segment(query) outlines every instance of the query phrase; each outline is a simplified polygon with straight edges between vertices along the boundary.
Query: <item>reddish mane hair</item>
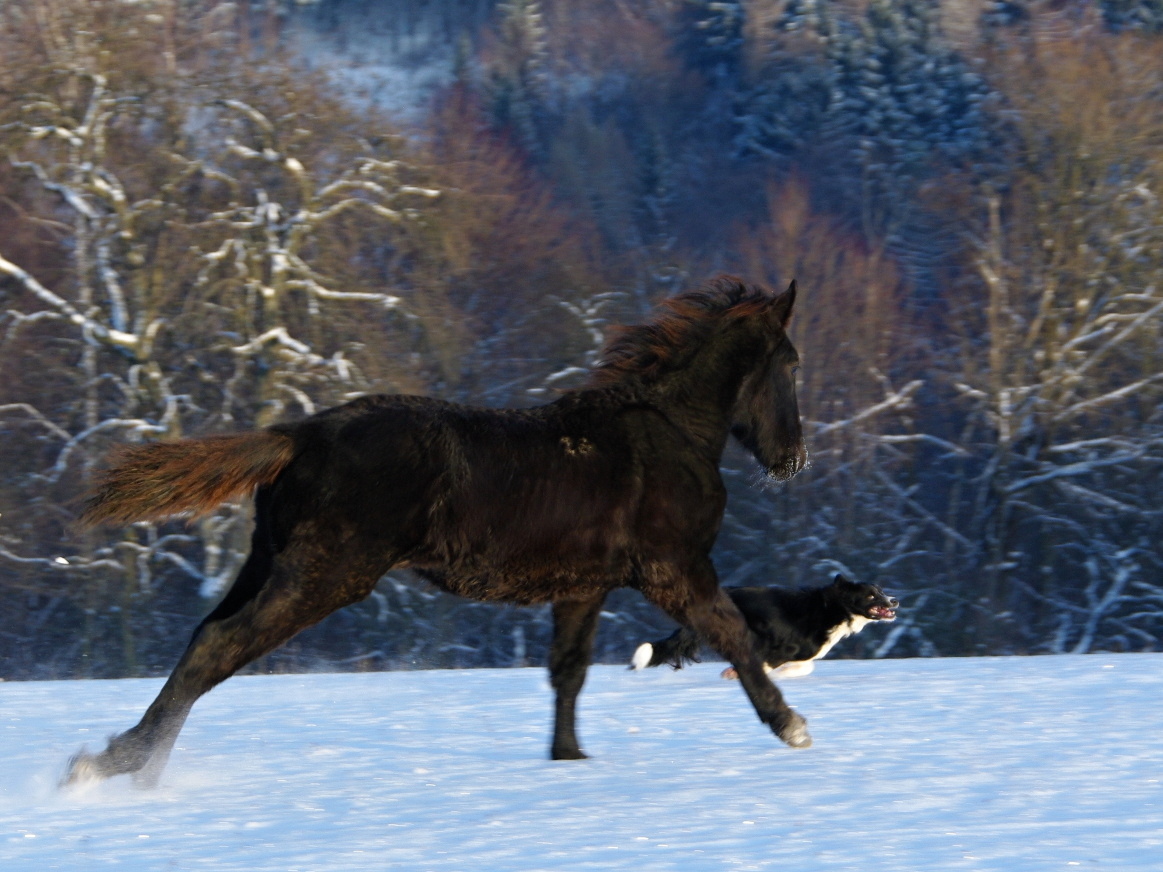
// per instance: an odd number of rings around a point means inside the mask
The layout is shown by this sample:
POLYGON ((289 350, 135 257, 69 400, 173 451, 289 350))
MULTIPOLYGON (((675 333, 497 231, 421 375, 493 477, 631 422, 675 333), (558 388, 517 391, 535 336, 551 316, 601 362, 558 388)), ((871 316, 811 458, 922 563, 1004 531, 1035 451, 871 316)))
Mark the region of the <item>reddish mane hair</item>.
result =
POLYGON ((748 283, 734 276, 722 275, 707 282, 697 289, 664 300, 660 306, 662 312, 651 321, 640 325, 616 327, 612 332, 589 379, 589 387, 600 387, 616 383, 629 376, 649 380, 681 364, 683 358, 726 319, 753 317, 774 301, 775 295, 762 285, 748 283))

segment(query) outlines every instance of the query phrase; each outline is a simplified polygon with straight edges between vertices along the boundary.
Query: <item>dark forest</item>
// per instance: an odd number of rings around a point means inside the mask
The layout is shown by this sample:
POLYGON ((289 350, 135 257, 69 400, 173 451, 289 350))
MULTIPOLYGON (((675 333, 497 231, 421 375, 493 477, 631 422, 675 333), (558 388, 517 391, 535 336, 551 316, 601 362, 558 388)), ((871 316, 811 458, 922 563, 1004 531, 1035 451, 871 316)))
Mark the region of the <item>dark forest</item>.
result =
MULTIPOLYGON (((247 551, 251 507, 237 504, 197 521, 84 531, 75 522, 85 488, 118 444, 266 427, 369 393, 411 393, 500 408, 538 405, 583 382, 612 326, 640 321, 658 301, 725 271, 778 289, 794 279, 800 289, 790 333, 802 357, 798 390, 812 466, 787 484, 766 484, 742 449, 728 453, 729 509, 714 557, 724 584, 822 585, 838 570, 899 597, 902 617, 843 645, 837 656, 894 657, 1160 650, 1163 640, 1163 21, 1160 0, 320 0, 313 2, 31 0, 0 5, 0 679, 164 675, 196 624, 226 590, 247 551)), ((543 664, 550 613, 458 600, 403 572, 383 578, 370 597, 319 624, 255 665, 262 672, 543 664)), ((633 592, 608 599, 595 656, 614 663, 673 625, 633 592)))

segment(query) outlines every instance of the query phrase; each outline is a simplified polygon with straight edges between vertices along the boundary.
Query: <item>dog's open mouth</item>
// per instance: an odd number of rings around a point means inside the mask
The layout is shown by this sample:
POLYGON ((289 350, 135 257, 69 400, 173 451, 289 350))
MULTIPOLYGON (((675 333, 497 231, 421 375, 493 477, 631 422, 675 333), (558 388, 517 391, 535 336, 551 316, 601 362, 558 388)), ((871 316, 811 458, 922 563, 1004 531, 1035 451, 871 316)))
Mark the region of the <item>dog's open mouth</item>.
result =
POLYGON ((869 610, 869 617, 878 621, 891 621, 895 620, 896 614, 895 608, 884 606, 872 606, 869 610))

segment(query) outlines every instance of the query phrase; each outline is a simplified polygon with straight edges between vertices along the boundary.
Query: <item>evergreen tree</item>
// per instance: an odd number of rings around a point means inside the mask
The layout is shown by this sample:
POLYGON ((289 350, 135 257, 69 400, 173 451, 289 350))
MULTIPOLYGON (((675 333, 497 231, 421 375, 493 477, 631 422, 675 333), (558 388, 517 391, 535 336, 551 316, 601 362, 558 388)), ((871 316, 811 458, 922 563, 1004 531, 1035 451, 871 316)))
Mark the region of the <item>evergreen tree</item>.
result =
POLYGON ((546 90, 548 50, 546 33, 538 0, 507 0, 499 6, 499 50, 490 70, 489 90, 495 122, 500 126, 511 125, 526 146, 535 152, 540 150, 540 123, 546 90))
POLYGON ((790 33, 803 32, 825 33, 828 29, 830 20, 828 13, 827 0, 788 0, 779 18, 774 26, 777 31, 790 33))
POLYGON ((982 104, 988 92, 984 82, 944 40, 937 20, 938 6, 928 0, 871 0, 863 21, 850 21, 836 14, 831 0, 790 0, 774 27, 780 36, 764 71, 746 95, 736 119, 741 130, 737 142, 741 150, 767 154, 792 151, 822 127, 851 137, 855 156, 866 173, 911 178, 937 157, 955 161, 978 158, 988 140, 982 104))
POLYGON ((838 30, 829 43, 829 56, 836 73, 832 108, 844 128, 857 138, 857 150, 868 169, 883 169, 894 175, 912 175, 938 154, 952 160, 971 159, 983 150, 987 138, 982 103, 988 93, 985 84, 945 42, 939 30, 936 5, 926 0, 871 0, 865 19, 856 31, 838 30))
POLYGON ((1102 0, 1101 7, 1104 20, 1110 29, 1117 32, 1125 30, 1140 30, 1150 33, 1163 33, 1163 0, 1102 0))
POLYGON ((771 64, 763 78, 740 97, 735 117, 737 128, 735 143, 738 152, 759 154, 768 157, 791 154, 797 150, 820 128, 831 106, 833 85, 829 67, 816 63, 806 63, 798 58, 771 64))
POLYGON ((818 130, 827 116, 832 102, 833 70, 825 61, 823 47, 833 34, 833 26, 826 0, 789 0, 773 27, 779 37, 762 71, 739 97, 735 119, 738 129, 735 144, 739 153, 755 153, 769 157, 795 152, 818 130))
POLYGON ((684 0, 680 18, 680 49, 688 64, 713 78, 730 80, 737 78, 741 68, 747 9, 741 0, 684 0))
POLYGON ((989 0, 982 11, 981 18, 982 24, 987 27, 1002 27, 1013 26, 1028 21, 1031 17, 1030 0, 989 0))

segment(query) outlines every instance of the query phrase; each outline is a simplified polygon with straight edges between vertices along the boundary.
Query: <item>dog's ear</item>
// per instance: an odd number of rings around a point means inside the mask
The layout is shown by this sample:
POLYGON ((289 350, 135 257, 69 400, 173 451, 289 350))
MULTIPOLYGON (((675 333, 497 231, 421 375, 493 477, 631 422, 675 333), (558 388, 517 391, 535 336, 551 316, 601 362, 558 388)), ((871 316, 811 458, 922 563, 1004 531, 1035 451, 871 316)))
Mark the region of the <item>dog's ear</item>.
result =
POLYGON ((866 585, 851 580, 845 575, 841 573, 837 573, 834 577, 832 584, 832 588, 842 595, 848 596, 859 595, 865 589, 866 585))

